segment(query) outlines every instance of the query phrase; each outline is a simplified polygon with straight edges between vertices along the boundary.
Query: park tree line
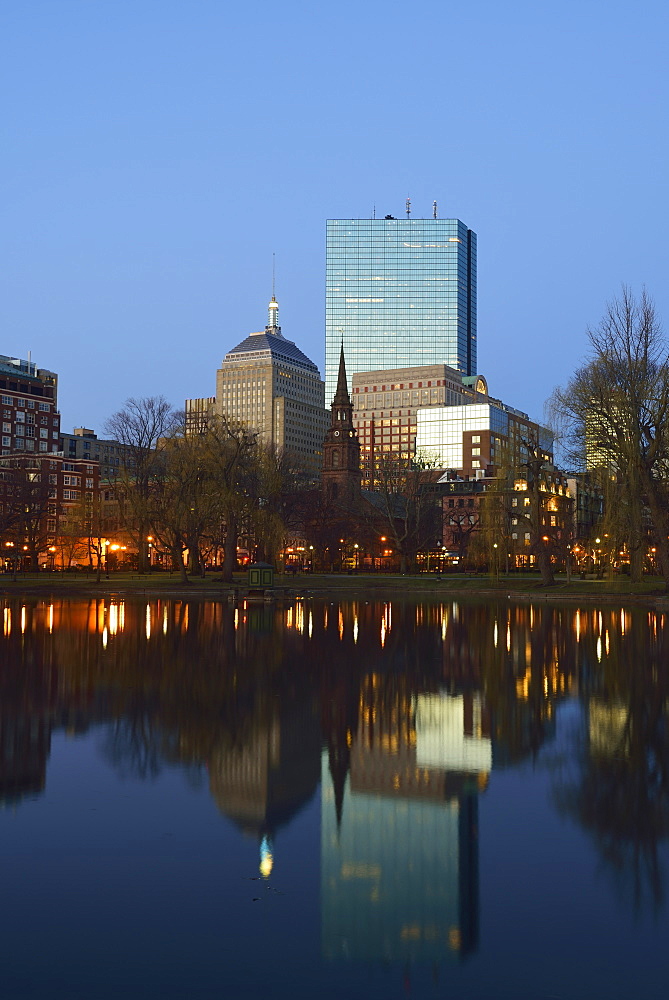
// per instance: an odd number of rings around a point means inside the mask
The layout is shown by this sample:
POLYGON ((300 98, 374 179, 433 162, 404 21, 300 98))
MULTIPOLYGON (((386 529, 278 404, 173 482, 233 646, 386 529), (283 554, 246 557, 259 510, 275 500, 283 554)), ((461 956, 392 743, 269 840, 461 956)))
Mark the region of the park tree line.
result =
POLYGON ((223 578, 230 581, 237 562, 237 544, 240 533, 254 537, 256 558, 274 560, 283 540, 284 522, 282 516, 285 494, 300 483, 301 473, 291 466, 287 456, 265 446, 251 428, 229 417, 212 415, 194 431, 188 433, 184 414, 173 410, 163 397, 131 399, 107 421, 106 430, 122 445, 124 456, 114 488, 121 518, 137 549, 140 572, 148 568, 147 538, 152 537, 162 549, 170 554, 172 565, 179 570, 183 581, 187 582, 189 573, 204 575, 206 563, 218 552, 223 552, 223 578))
POLYGON ((225 415, 210 415, 195 428, 186 426, 185 414, 174 411, 163 397, 131 399, 106 423, 106 432, 122 446, 123 458, 113 485, 120 518, 137 551, 140 573, 149 569, 149 537, 165 552, 186 583, 190 573, 204 575, 206 564, 222 562, 223 579, 229 581, 237 564, 237 545, 240 537, 251 539, 254 559, 275 563, 286 539, 292 536, 307 541, 315 563, 325 568, 340 567, 344 553, 380 551, 386 544, 394 550, 402 572, 413 570, 418 549, 435 542, 441 533, 440 504, 421 488, 427 471, 420 461, 384 469, 383 481, 374 493, 347 506, 327 496, 294 460, 294 456, 264 444, 252 428, 225 415))

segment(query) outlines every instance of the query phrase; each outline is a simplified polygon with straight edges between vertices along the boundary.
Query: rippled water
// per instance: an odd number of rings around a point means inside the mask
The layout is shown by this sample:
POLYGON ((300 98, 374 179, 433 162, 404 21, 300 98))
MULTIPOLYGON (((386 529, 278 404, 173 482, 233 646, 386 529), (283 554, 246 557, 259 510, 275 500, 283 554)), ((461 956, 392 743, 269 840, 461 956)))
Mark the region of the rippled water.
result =
POLYGON ((12 997, 282 997, 652 998, 666 995, 668 980, 667 836, 669 832, 668 620, 656 611, 451 602, 439 604, 304 601, 288 606, 235 607, 211 602, 35 601, 0 598, 0 795, 2 996, 12 997))

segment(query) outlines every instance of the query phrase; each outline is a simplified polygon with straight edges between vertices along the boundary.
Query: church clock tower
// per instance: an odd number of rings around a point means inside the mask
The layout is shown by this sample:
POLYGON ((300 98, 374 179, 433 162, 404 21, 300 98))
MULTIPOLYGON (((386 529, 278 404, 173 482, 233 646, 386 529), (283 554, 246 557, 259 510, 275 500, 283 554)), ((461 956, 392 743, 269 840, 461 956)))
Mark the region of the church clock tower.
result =
POLYGON ((342 344, 339 367, 337 386, 331 409, 331 423, 323 445, 323 467, 321 475, 322 487, 327 497, 342 502, 354 502, 359 499, 361 478, 360 463, 360 444, 352 419, 353 408, 348 391, 343 344, 342 344))

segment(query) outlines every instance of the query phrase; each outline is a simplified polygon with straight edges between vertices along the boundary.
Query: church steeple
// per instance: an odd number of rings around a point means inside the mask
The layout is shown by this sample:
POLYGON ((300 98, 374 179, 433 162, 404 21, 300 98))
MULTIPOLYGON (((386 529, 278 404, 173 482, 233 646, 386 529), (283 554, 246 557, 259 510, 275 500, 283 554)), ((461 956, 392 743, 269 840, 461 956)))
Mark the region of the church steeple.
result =
POLYGON ((333 399, 333 408, 340 406, 351 406, 350 397, 348 391, 343 341, 342 340, 337 385, 335 395, 333 399))
POLYGON ((342 342, 337 387, 333 400, 331 412, 331 423, 323 445, 323 469, 321 478, 323 488, 330 498, 349 502, 354 501, 360 496, 360 444, 353 422, 353 407, 348 390, 343 344, 342 342))

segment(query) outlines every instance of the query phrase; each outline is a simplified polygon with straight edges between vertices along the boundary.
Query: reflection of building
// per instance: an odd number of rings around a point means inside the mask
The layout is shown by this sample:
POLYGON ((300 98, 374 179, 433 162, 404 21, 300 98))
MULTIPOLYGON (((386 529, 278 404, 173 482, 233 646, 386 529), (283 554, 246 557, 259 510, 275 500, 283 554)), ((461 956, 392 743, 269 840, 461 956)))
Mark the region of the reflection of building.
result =
POLYGON ((327 225, 326 270, 326 399, 331 399, 335 392, 339 355, 342 337, 350 371, 361 372, 418 365, 445 364, 467 376, 476 374, 476 235, 457 219, 395 219, 389 216, 384 219, 330 220, 327 225))
POLYGON ((620 702, 609 703, 591 697, 588 702, 588 731, 590 754, 594 757, 620 757, 628 755, 627 736, 626 728, 629 722, 629 707, 620 702))
POLYGON ((315 793, 320 774, 319 765, 321 745, 320 714, 317 702, 290 704, 284 700, 251 722, 244 739, 234 743, 221 745, 215 749, 208 763, 210 790, 220 810, 237 824, 242 830, 258 839, 265 864, 267 846, 278 829, 288 823, 315 793))
POLYGON ((483 729, 479 696, 422 695, 415 697, 398 693, 386 698, 380 695, 373 682, 361 699, 358 732, 352 739, 348 791, 338 816, 336 802, 339 793, 324 755, 321 848, 322 943, 325 957, 434 962, 464 955, 476 948, 478 934, 477 794, 486 784, 491 762, 491 743, 483 729))

